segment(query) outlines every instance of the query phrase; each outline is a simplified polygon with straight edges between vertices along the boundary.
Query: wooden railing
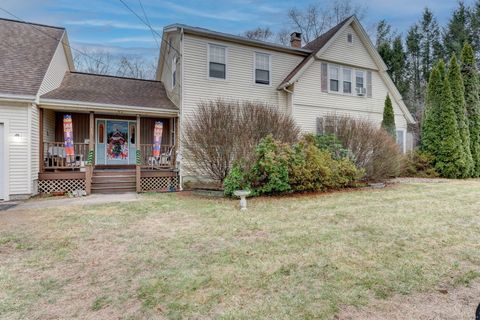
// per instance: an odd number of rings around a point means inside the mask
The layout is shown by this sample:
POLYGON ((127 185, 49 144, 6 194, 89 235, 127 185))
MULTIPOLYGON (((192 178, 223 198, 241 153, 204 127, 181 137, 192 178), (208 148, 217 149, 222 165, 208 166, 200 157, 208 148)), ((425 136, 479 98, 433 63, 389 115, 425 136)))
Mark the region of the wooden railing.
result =
POLYGON ((85 167, 88 155, 88 149, 89 145, 84 143, 74 143, 74 156, 67 156, 65 150, 65 142, 43 142, 43 156, 44 154, 43 165, 44 169, 73 169, 85 167))
POLYGON ((174 169, 175 167, 176 149, 174 145, 161 145, 160 150, 160 157, 153 157, 153 144, 141 144, 140 147, 139 164, 142 168, 161 169, 174 169))

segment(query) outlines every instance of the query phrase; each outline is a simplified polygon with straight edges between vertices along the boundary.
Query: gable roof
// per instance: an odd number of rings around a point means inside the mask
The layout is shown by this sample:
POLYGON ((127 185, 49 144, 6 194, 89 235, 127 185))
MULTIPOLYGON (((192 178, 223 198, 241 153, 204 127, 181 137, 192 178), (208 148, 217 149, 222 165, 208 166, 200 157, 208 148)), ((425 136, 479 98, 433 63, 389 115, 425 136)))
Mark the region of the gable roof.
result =
POLYGON ((311 51, 310 55, 300 62, 287 76, 277 88, 282 89, 291 84, 290 82, 301 70, 312 62, 315 56, 334 36, 340 29, 354 18, 354 16, 350 16, 326 32, 307 44, 303 47, 311 51))
POLYGON ((56 27, 5 19, 0 18, 0 93, 11 95, 35 96, 38 92, 51 61, 60 41, 65 33, 65 29, 60 27, 56 27))
POLYGON ((159 81, 148 80, 93 74, 77 72, 67 72, 59 88, 53 90, 41 96, 41 103, 74 101, 76 103, 112 105, 135 107, 154 108, 156 109, 178 111, 178 109, 167 96, 163 83, 159 81))

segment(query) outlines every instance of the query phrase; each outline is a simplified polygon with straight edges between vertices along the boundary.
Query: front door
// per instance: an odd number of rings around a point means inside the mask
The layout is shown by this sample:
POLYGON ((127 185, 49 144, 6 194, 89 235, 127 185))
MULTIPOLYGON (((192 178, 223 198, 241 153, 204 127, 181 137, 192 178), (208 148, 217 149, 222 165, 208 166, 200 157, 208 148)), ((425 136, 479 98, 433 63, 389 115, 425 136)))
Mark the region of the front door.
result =
POLYGON ((97 119, 96 128, 96 164, 103 165, 123 165, 134 164, 135 156, 135 121, 123 120, 97 119))
POLYGON ((5 155, 6 151, 5 149, 4 128, 4 124, 0 122, 0 200, 5 200, 6 197, 5 192, 5 184, 6 176, 5 178, 6 170, 5 155))

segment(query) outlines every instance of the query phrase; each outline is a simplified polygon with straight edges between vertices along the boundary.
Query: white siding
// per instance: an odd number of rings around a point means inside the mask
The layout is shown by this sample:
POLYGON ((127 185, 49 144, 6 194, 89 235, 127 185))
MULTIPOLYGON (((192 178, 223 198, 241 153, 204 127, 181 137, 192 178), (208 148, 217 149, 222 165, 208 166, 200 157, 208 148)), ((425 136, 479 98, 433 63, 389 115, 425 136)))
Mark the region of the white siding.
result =
POLYGON ((35 153, 29 151, 30 146, 29 125, 29 107, 27 104, 5 103, 0 103, 0 122, 4 123, 8 123, 8 132, 5 132, 8 138, 7 148, 9 156, 8 160, 9 192, 10 196, 30 194, 30 188, 32 181, 30 180, 31 172, 31 157, 35 153), (18 133, 19 137, 15 137, 18 133))
MULTIPOLYGON (((352 96, 333 93, 325 93, 321 91, 321 61, 314 61, 312 65, 306 70, 294 87, 293 116, 304 132, 316 132, 316 118, 332 113, 341 114, 345 114, 370 120, 379 125, 383 117, 384 102, 389 90, 377 71, 372 71, 372 98, 352 96)), ((398 105, 392 100, 394 109, 396 125, 398 129, 402 129, 406 128, 406 120, 398 105)))
POLYGON ((59 42, 58 46, 51 61, 39 90, 38 96, 40 96, 46 93, 59 87, 64 76, 65 72, 69 70, 69 68, 64 48, 62 42, 59 42))
POLYGON ((244 45, 208 39, 190 35, 184 35, 184 65, 185 73, 183 87, 184 98, 182 111, 185 118, 192 114, 198 104, 202 101, 223 98, 229 100, 251 100, 265 102, 273 106, 277 106, 281 111, 286 111, 286 94, 276 89, 283 80, 303 58, 302 56, 251 47, 244 45), (208 64, 207 52, 209 43, 222 45, 227 47, 227 79, 208 79, 208 64), (254 52, 260 52, 270 54, 272 67, 271 78, 273 82, 269 85, 254 84, 254 52))
POLYGON ((175 104, 179 106, 181 102, 181 86, 182 88, 181 77, 181 59, 179 54, 180 50, 180 35, 177 31, 177 33, 172 33, 166 40, 171 46, 171 47, 167 44, 164 46, 164 50, 163 71, 159 80, 164 84, 165 88, 170 99, 175 104), (172 64, 174 56, 178 57, 177 58, 176 77, 176 86, 172 88, 172 64))
POLYGON ((39 108, 34 104, 30 109, 30 137, 31 137, 30 146, 31 170, 30 168, 31 175, 30 180, 31 186, 30 193, 37 194, 37 186, 39 167, 39 150, 40 146, 39 139, 39 108))
POLYGON ((323 53, 320 58, 321 59, 364 68, 378 70, 377 66, 356 32, 350 25, 343 32, 338 34, 334 42, 323 53), (347 42, 347 36, 349 33, 353 35, 353 43, 351 44, 347 42))

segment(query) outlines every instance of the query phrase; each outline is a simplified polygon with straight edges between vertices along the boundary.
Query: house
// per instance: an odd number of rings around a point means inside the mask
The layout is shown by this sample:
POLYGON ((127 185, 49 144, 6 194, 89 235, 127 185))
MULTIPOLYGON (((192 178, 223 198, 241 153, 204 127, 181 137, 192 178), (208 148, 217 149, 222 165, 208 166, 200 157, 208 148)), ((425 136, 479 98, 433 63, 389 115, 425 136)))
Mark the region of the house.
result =
POLYGON ((41 192, 84 190, 90 192, 152 191, 177 190, 188 174, 183 168, 181 138, 182 123, 192 115, 201 101, 223 98, 229 100, 254 100, 264 102, 293 117, 304 132, 319 132, 323 127, 323 117, 330 113, 345 114, 368 119, 380 126, 386 94, 392 97, 399 146, 405 151, 412 148, 412 139, 406 127, 414 121, 387 72, 387 68, 356 17, 351 16, 318 38, 302 47, 300 34, 292 33, 290 46, 284 46, 180 24, 165 27, 155 81, 89 74, 75 71, 66 30, 62 28, 4 19, 0 19, 0 126, 0 198, 5 200, 25 197, 41 192), (161 144, 155 143, 154 132, 160 123, 162 129, 161 144))
POLYGON ((168 95, 180 109, 180 126, 195 110, 199 102, 220 98, 230 100, 258 100, 267 103, 292 116, 304 132, 318 132, 322 127, 323 116, 334 113, 369 119, 380 126, 383 116, 384 103, 387 93, 392 99, 396 122, 398 142, 404 152, 412 148, 413 140, 407 129, 407 125, 415 122, 387 72, 387 67, 374 47, 364 29, 356 17, 352 15, 313 41, 301 47, 301 34, 292 33, 290 46, 288 47, 195 27, 179 24, 164 27, 163 40, 156 78, 164 83, 168 95))
POLYGON ((174 190, 178 188, 178 171, 176 167, 176 151, 179 108, 169 99, 162 82, 82 73, 75 71, 66 30, 61 28, 0 18, 0 144, 0 200, 10 200, 28 197, 39 192, 69 191, 82 190, 89 192, 118 192, 123 191, 174 190), (164 126, 161 147, 162 161, 151 161, 153 141, 153 129, 158 121, 164 126), (64 129, 66 119, 71 119, 72 128, 67 135, 64 129))

